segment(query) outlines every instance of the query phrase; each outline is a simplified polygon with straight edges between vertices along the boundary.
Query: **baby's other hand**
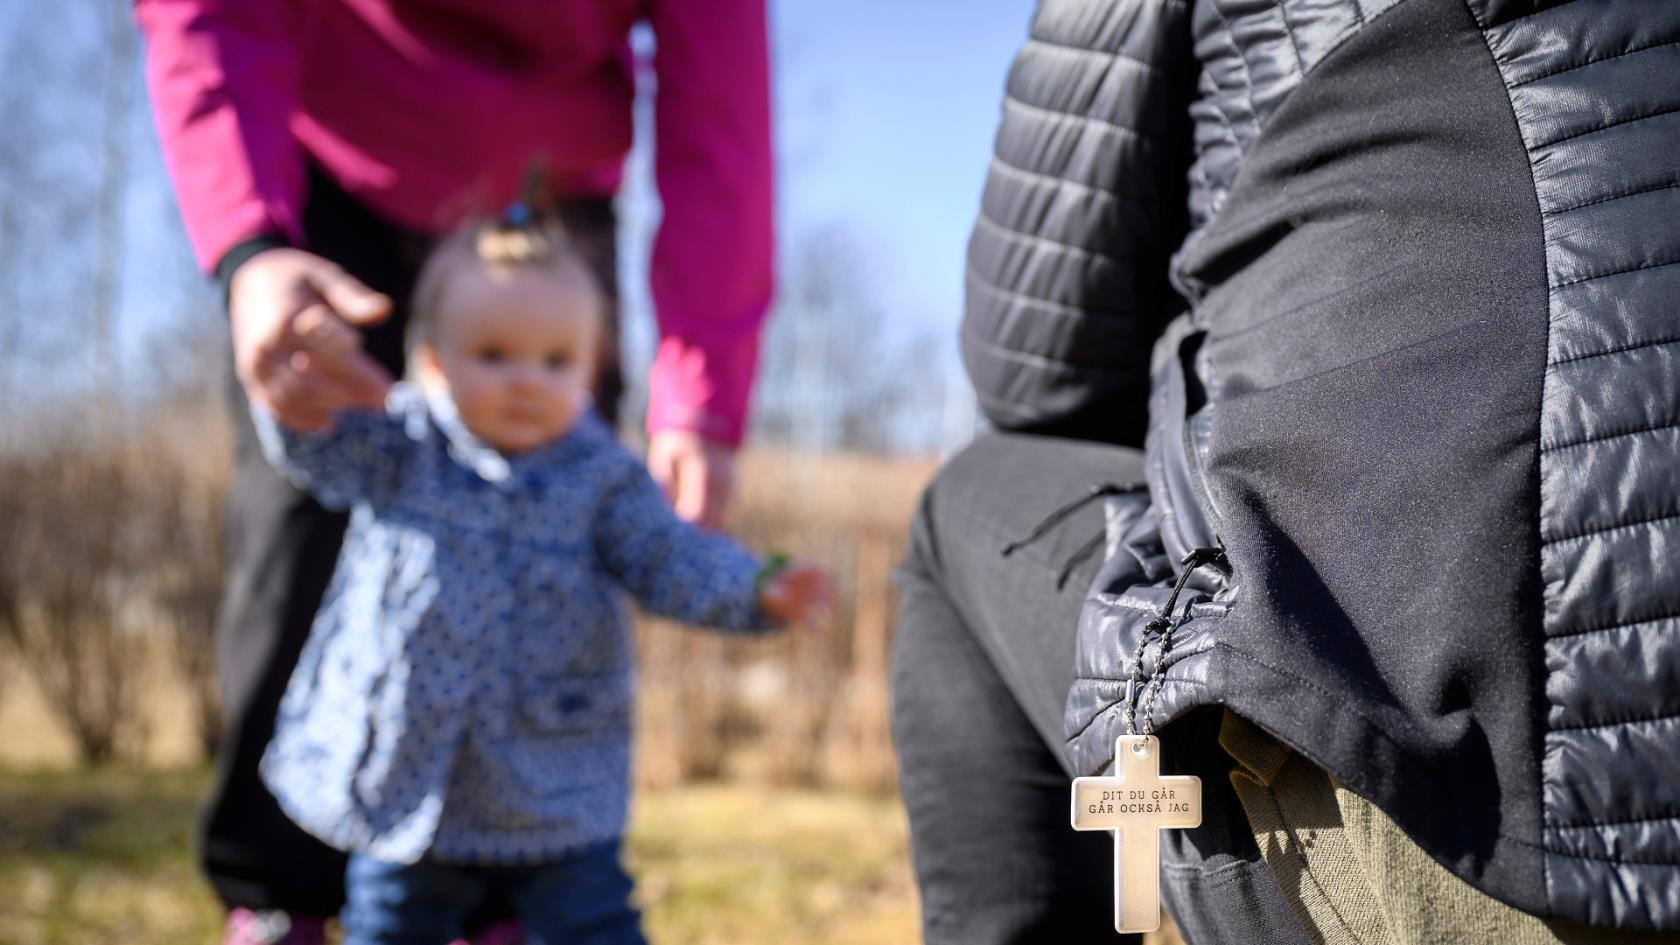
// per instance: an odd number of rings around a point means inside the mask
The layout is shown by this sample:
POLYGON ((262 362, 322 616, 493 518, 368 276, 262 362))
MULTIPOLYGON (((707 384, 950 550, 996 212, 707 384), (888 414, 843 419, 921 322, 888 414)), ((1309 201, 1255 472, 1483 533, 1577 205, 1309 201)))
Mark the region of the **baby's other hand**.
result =
POLYGON ((795 562, 784 568, 764 584, 759 595, 759 603, 764 612, 779 623, 798 624, 813 631, 825 629, 831 620, 834 603, 834 590, 832 580, 826 572, 813 565, 795 562))

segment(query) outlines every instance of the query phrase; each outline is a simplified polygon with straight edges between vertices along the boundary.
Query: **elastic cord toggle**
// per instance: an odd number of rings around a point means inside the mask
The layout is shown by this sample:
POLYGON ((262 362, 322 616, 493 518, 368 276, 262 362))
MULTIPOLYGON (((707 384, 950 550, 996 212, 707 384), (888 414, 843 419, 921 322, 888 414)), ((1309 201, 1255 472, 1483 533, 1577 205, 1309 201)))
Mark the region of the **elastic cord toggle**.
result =
POLYGON ((1189 551, 1179 562, 1181 572, 1168 599, 1163 606, 1160 613, 1147 624, 1145 629, 1146 635, 1152 629, 1158 632, 1170 626, 1172 612, 1183 589, 1194 572, 1204 565, 1213 565, 1223 572, 1229 573, 1229 564, 1223 547, 1199 547, 1189 551))
POLYGON ((1140 682, 1143 686, 1143 720, 1142 734, 1151 734, 1153 728, 1152 709, 1165 675, 1163 663, 1172 645, 1173 614, 1182 591, 1195 571, 1204 566, 1213 566, 1225 574, 1230 574, 1229 560, 1223 547, 1201 547, 1190 550, 1180 561, 1181 572, 1167 600, 1158 613, 1144 626, 1132 660, 1123 698, 1127 708, 1127 732, 1138 733, 1136 721, 1138 706, 1135 700, 1140 682), (1160 641, 1160 651, 1156 659, 1156 671, 1146 679, 1141 678, 1142 658, 1151 639, 1157 637, 1160 641))

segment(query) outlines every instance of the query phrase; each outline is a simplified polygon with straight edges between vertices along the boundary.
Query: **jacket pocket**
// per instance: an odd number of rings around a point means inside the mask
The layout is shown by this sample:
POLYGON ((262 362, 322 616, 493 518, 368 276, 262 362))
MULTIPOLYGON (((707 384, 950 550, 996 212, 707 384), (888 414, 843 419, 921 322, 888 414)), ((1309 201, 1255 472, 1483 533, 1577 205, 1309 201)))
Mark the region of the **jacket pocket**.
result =
POLYGON ((633 698, 629 673, 601 677, 533 676, 519 689, 515 728, 505 750, 499 752, 520 803, 534 803, 549 816, 570 819, 579 816, 580 804, 587 807, 594 792, 606 790, 613 796, 620 796, 629 776, 633 698))
POLYGON ((523 729, 530 734, 544 736, 574 736, 603 735, 627 731, 632 721, 635 701, 630 676, 625 673, 596 677, 580 677, 539 674, 527 679, 519 695, 519 714, 523 729))

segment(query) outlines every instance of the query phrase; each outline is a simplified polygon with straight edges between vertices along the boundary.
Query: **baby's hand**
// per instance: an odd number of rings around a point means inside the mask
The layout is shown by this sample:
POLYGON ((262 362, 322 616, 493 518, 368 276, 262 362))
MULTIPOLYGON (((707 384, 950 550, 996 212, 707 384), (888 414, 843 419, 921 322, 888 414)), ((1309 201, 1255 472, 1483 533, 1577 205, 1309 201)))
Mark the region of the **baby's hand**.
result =
POLYGON ((812 630, 825 629, 831 619, 834 602, 834 588, 828 573, 813 565, 795 562, 780 570, 764 584, 759 593, 759 603, 764 612, 779 623, 798 624, 812 630))

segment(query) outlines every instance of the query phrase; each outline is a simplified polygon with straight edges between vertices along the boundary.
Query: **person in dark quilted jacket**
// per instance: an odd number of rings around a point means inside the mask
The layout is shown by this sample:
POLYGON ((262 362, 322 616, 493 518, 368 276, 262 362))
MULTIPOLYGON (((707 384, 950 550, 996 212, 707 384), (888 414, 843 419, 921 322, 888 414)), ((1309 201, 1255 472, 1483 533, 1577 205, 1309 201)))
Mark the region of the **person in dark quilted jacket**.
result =
POLYGON ((1599 0, 1043 0, 1008 79, 994 159, 970 245, 963 357, 993 430, 950 461, 926 492, 914 526, 893 668, 893 722, 928 943, 1114 941, 1110 837, 1068 829, 1069 779, 1111 771, 1117 736, 1158 735, 1162 772, 1202 778, 1201 826, 1162 832, 1161 896, 1189 942, 1637 942, 1680 932, 1680 465, 1680 175, 1680 5, 1599 0))

